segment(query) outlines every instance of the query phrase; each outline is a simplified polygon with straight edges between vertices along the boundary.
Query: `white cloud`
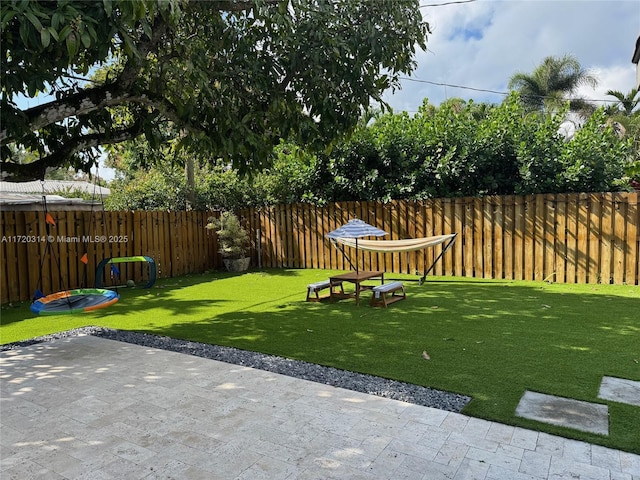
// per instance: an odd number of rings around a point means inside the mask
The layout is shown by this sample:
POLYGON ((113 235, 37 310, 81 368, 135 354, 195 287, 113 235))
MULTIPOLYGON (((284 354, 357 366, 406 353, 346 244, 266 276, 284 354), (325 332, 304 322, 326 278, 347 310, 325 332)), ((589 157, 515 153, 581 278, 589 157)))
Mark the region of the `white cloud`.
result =
POLYGON ((635 66, 629 62, 628 66, 619 65, 607 68, 595 66, 590 69, 593 75, 598 79, 599 83, 596 88, 587 87, 583 86, 576 92, 578 96, 594 100, 615 100, 615 98, 606 95, 607 90, 616 90, 626 94, 632 89, 635 81, 635 66))
MULTIPOLYGON (((634 86, 634 65, 630 63, 635 42, 640 32, 640 8, 637 0, 589 1, 585 0, 527 1, 499 1, 479 0, 472 3, 423 8, 421 13, 433 28, 433 34, 429 36, 428 50, 417 55, 418 67, 412 78, 505 92, 510 77, 518 71, 529 73, 548 56, 574 55, 584 68, 592 70, 601 83, 596 90, 581 89, 579 93, 588 98, 604 99, 606 90, 611 89, 627 92, 634 86)), ((431 103, 438 104, 446 98, 459 97, 476 101, 500 102, 505 96, 483 92, 404 81, 403 88, 394 94, 387 92, 385 99, 396 110, 416 111, 426 96, 431 103)))

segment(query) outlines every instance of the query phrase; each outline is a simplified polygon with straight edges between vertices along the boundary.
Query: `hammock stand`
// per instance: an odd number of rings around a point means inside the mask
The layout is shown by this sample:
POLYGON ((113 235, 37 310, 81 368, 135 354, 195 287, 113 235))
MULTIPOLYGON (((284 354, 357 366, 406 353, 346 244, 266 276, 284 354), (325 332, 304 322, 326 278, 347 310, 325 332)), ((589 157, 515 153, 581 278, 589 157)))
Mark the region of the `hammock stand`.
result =
POLYGON ((391 240, 367 240, 359 239, 356 244, 356 239, 352 238, 330 238, 331 242, 336 248, 342 252, 344 256, 352 267, 354 267, 345 251, 345 246, 365 251, 389 253, 406 252, 424 249, 444 244, 443 250, 437 257, 425 272, 419 281, 420 286, 425 281, 426 277, 433 269, 436 264, 453 244, 458 234, 454 233, 450 234, 411 239, 391 240))

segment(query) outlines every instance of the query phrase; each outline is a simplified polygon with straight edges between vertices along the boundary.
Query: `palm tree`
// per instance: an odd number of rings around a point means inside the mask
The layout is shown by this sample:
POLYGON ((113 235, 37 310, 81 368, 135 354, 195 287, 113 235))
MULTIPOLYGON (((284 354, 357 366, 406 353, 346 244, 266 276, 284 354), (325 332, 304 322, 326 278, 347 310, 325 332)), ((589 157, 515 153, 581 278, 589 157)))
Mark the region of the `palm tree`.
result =
POLYGON ((568 100, 571 111, 582 112, 593 110, 593 106, 585 99, 568 97, 574 93, 579 86, 586 85, 595 87, 598 83, 596 78, 588 71, 582 68, 579 62, 572 55, 567 55, 560 57, 548 56, 531 74, 517 73, 512 76, 509 82, 509 88, 520 92, 522 101, 528 110, 537 111, 556 111, 568 100))
POLYGON ((633 111, 640 103, 639 89, 634 88, 626 95, 619 91, 609 90, 605 93, 608 95, 613 96, 619 100, 612 107, 607 109, 610 114, 622 114, 626 116, 631 116, 633 111))
POLYGON ((615 97, 618 101, 614 104, 606 108, 606 112, 609 116, 608 124, 612 126, 619 136, 625 136, 631 139, 633 147, 631 152, 626 170, 626 174, 630 177, 632 188, 640 191, 640 110, 635 110, 640 103, 639 89, 634 88, 626 95, 620 91, 608 90, 606 94, 615 97))
POLYGON ((609 122, 621 136, 625 134, 632 137, 637 148, 640 149, 640 138, 638 138, 640 131, 640 110, 635 109, 640 103, 640 97, 638 89, 634 88, 626 95, 619 91, 608 90, 606 94, 619 99, 616 103, 607 107, 606 112, 609 117, 609 122))

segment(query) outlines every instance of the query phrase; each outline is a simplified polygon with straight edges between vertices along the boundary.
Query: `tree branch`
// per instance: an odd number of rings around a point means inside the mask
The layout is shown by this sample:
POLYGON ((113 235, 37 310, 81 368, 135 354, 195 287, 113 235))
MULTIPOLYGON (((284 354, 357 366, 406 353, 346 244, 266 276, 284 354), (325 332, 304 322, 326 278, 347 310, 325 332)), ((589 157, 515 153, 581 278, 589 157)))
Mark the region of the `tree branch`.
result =
POLYGON ((48 155, 28 164, 19 164, 6 161, 0 164, 2 172, 0 176, 2 180, 15 181, 20 181, 43 180, 47 169, 59 166, 64 162, 79 152, 102 145, 113 144, 133 139, 143 133, 143 121, 140 119, 128 127, 114 132, 101 132, 88 134, 68 139, 60 148, 48 155))
MULTIPOLYGON (((69 117, 85 115, 108 106, 124 103, 128 94, 119 91, 120 87, 116 84, 109 84, 83 90, 57 100, 30 108, 22 113, 26 116, 30 132, 34 132, 48 125, 62 121, 69 117)), ((11 136, 6 128, 0 132, 0 146, 18 140, 11 136)))
MULTIPOLYGON (((62 121, 69 117, 85 115, 105 107, 127 103, 134 85, 139 76, 142 65, 139 59, 144 59, 149 53, 156 51, 163 38, 169 30, 169 26, 163 18, 159 16, 154 20, 152 37, 145 40, 140 40, 136 45, 136 54, 133 58, 128 60, 124 68, 115 81, 96 87, 84 89, 54 101, 31 108, 23 112, 26 116, 31 133, 49 125, 62 121)), ((0 146, 18 140, 5 128, 0 131, 0 146)))

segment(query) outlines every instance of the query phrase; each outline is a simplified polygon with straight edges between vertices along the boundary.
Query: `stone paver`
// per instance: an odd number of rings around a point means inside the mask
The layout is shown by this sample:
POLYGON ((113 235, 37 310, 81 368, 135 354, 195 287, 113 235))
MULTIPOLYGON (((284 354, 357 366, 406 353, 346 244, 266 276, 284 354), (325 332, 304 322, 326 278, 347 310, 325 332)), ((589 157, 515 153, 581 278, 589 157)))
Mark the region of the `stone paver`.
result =
POLYGON ((0 353, 0 478, 4 479, 215 479, 440 479, 521 480, 597 478, 640 480, 640 456, 523 429, 351 391, 240 366, 82 335, 0 353))
POLYGON ((603 435, 609 435, 609 420, 608 407, 604 405, 534 392, 526 391, 522 397, 516 409, 516 415, 525 418, 560 426, 603 435))
POLYGON ((631 380, 605 376, 601 383, 598 396, 599 398, 616 402, 623 403, 640 407, 640 381, 633 381, 631 380))

